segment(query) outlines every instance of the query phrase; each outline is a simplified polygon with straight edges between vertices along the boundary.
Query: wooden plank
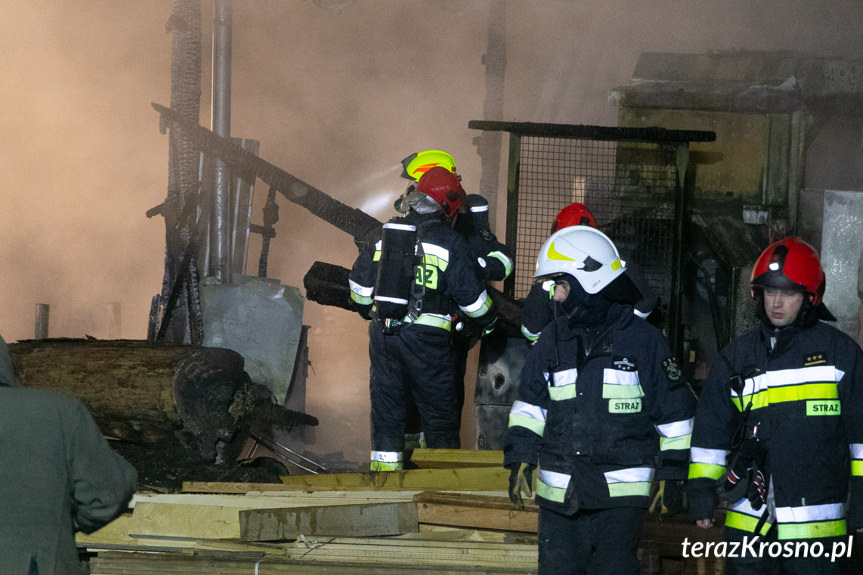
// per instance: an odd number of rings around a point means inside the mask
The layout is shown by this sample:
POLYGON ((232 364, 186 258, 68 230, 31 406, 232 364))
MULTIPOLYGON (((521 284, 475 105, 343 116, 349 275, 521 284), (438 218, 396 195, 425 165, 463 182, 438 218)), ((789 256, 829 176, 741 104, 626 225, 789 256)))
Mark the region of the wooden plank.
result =
POLYGON ((510 531, 517 532, 536 533, 538 526, 538 507, 533 504, 526 504, 524 510, 515 510, 508 497, 491 496, 462 493, 423 492, 414 497, 417 507, 419 523, 445 525, 459 527, 470 527, 478 529, 510 531))
POLYGON ((227 494, 136 494, 132 500, 133 513, 127 517, 123 517, 95 533, 80 539, 81 543, 108 542, 116 543, 127 542, 132 538, 146 536, 196 538, 201 539, 230 539, 239 538, 241 533, 239 511, 252 509, 299 508, 341 506, 348 504, 371 505, 379 502, 400 503, 416 511, 412 496, 414 492, 389 492, 385 493, 363 492, 326 492, 311 494, 296 491, 286 495, 276 496, 264 496, 227 494))
POLYGON ((362 537, 392 535, 418 532, 417 507, 413 502, 374 502, 374 503, 245 510, 239 512, 240 532, 240 539, 246 541, 276 541, 296 539, 300 536, 341 536, 362 537))
POLYGON ((503 467, 503 451, 497 450, 438 449, 418 448, 412 452, 410 461, 422 469, 441 468, 488 467, 503 467))
POLYGON ((232 493, 243 493, 249 491, 279 491, 300 490, 313 491, 398 490, 409 491, 438 490, 473 491, 492 491, 505 489, 508 484, 509 471, 501 467, 477 467, 456 469, 422 469, 393 472, 379 472, 282 476, 283 484, 249 484, 206 482, 187 482, 183 484, 183 491, 203 493, 209 492, 232 493))
POLYGON ((416 573, 427 575, 455 575, 463 572, 485 575, 533 574, 537 572, 537 550, 535 545, 519 545, 467 542, 398 542, 388 538, 362 539, 345 539, 333 538, 286 545, 281 551, 276 550, 260 553, 260 547, 247 550, 235 547, 218 551, 216 547, 196 546, 174 552, 160 552, 138 553, 131 551, 109 550, 98 551, 90 566, 90 575, 111 575, 134 573, 138 575, 175 574, 192 575, 218 573, 222 575, 246 575, 257 571, 271 575, 331 574, 336 575, 370 575, 416 573), (389 544, 380 544, 381 539, 389 544))

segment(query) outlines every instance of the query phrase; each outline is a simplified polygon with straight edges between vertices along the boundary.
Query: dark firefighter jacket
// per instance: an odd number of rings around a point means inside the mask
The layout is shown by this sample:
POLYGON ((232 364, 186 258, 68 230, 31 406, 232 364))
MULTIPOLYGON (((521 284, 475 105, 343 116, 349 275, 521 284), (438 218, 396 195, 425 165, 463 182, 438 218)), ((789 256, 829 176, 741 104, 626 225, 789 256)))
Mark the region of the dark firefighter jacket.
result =
POLYGON ((502 281, 509 276, 513 268, 513 261, 506 246, 497 240, 493 233, 487 230, 483 230, 479 232, 470 234, 465 236, 471 253, 483 262, 477 264, 477 274, 483 282, 502 281))
POLYGON ((613 304, 604 326, 596 330, 569 326, 568 318, 561 318, 546 328, 526 359, 516 400, 510 412, 509 427, 504 443, 504 466, 520 462, 539 464, 536 500, 539 505, 567 514, 581 508, 593 509, 623 506, 647 507, 658 454, 660 479, 684 479, 685 475, 695 398, 687 386, 665 339, 657 329, 634 316, 631 305, 613 304))
MULTIPOLYGON (((712 518, 716 501, 715 486, 726 470, 726 457, 732 449, 732 439, 741 422, 742 412, 751 404, 747 427, 757 426, 757 438, 766 451, 766 471, 772 483, 778 539, 802 539, 846 534, 846 503, 850 478, 852 493, 847 513, 849 527, 863 527, 863 510, 860 490, 863 471, 863 353, 853 340, 832 326, 820 322, 797 333, 770 352, 770 333, 763 327, 737 338, 720 353, 729 361, 717 360, 713 365, 700 399, 694 426, 689 477, 690 509, 695 519, 712 518), (733 375, 741 375, 742 385, 730 380, 733 375)), ((746 499, 728 503, 726 526, 753 532, 764 509, 756 512, 746 499)))
MULTIPOLYGON (((410 301, 411 312, 401 322, 433 326, 449 331, 451 326, 452 301, 469 318, 482 327, 492 323, 496 315, 492 301, 476 273, 475 266, 464 238, 446 224, 435 214, 421 215, 412 210, 400 221, 417 226, 417 250, 420 260, 415 268, 415 279, 410 301)), ((381 230, 376 230, 355 261, 349 276, 349 281, 353 306, 365 317, 370 317, 373 312, 376 280, 381 253, 381 230)))

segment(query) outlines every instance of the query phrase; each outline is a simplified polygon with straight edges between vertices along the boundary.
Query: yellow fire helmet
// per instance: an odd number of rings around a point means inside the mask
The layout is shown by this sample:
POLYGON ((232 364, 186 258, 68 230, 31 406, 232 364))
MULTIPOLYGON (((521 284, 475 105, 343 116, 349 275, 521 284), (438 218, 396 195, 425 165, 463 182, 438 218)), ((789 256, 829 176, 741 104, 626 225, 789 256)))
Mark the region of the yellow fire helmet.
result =
POLYGON ((402 160, 403 170, 401 176, 404 178, 418 181, 426 171, 433 167, 441 166, 451 172, 456 173, 456 167, 454 159, 450 154, 440 150, 426 150, 412 154, 402 160))

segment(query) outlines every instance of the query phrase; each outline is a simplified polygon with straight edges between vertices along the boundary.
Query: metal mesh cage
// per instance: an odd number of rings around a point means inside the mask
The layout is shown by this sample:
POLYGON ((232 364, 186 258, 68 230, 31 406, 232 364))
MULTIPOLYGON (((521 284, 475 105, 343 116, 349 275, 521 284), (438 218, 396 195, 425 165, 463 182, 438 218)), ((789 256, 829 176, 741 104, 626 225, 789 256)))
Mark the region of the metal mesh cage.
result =
POLYGON ((597 219, 598 227, 614 241, 624 260, 635 262, 655 294, 668 303, 671 286, 672 251, 674 236, 674 202, 677 179, 676 148, 666 144, 608 140, 523 136, 520 140, 517 191, 514 296, 518 298, 526 297, 532 283, 537 254, 548 235, 554 218, 562 208, 574 202, 584 203, 597 219))

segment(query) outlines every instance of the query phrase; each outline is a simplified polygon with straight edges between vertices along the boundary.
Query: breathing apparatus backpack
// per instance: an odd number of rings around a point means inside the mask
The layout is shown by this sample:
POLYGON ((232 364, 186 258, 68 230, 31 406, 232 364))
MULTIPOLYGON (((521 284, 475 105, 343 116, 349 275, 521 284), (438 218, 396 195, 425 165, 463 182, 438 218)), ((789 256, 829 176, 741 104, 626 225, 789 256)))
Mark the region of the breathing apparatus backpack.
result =
POLYGON ((375 308, 377 317, 387 324, 395 320, 401 320, 408 314, 412 289, 415 277, 417 229, 415 225, 405 223, 404 218, 396 217, 383 225, 380 258, 375 288, 375 308))

